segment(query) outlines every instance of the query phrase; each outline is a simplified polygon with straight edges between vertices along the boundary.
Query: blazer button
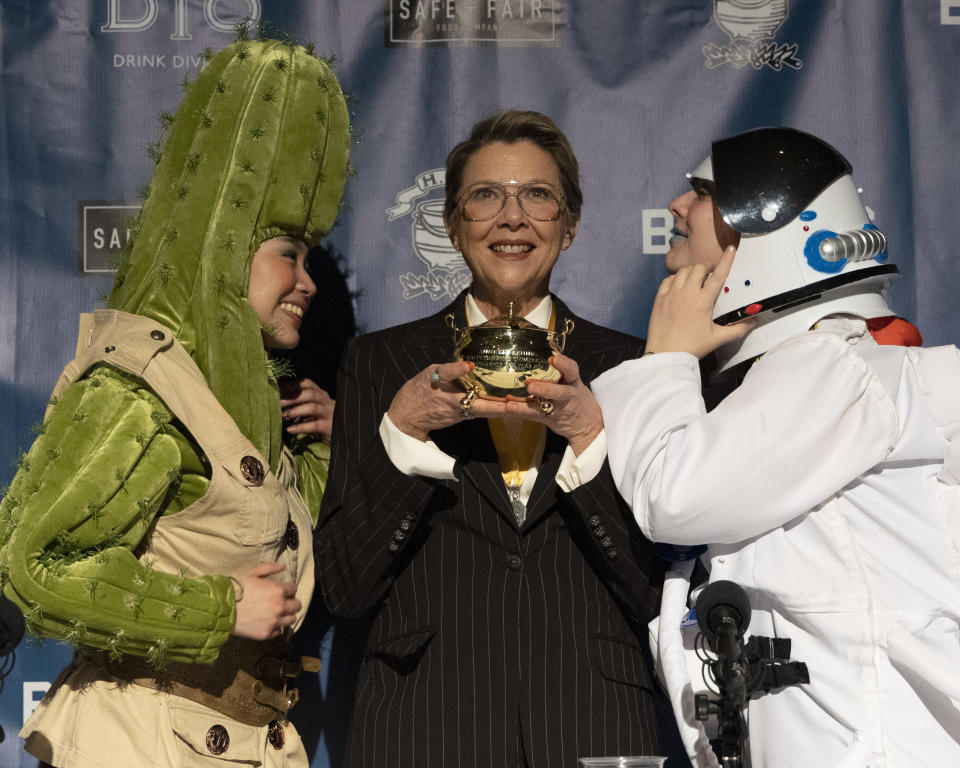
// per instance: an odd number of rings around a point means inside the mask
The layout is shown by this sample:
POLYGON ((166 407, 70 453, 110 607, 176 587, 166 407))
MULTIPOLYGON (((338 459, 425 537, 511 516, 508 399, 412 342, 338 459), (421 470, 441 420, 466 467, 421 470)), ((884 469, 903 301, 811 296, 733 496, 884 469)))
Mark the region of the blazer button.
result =
POLYGON ((617 559, 619 554, 617 549, 612 548, 607 550, 606 555, 608 559, 613 560, 617 559))
POLYGON ((589 519, 589 525, 595 528, 600 525, 601 521, 599 515, 592 515, 589 519))
POLYGON ((511 555, 508 559, 508 567, 512 570, 516 570, 520 568, 522 564, 521 558, 516 555, 511 555))
POLYGON ((599 541, 603 547, 608 548, 613 544, 612 537, 606 536, 599 541))
POLYGON ((606 531, 605 527, 601 525, 595 528, 594 534, 597 538, 601 538, 606 535, 606 531))
POLYGON ((395 541, 402 542, 406 538, 406 534, 399 530, 395 530, 393 533, 393 537, 395 541))
POLYGON ((391 541, 388 545, 388 550, 392 552, 396 552, 399 550, 400 546, 396 541, 391 541))
POLYGON ((400 530, 407 532, 411 529, 411 525, 410 521, 406 520, 401 521, 400 526, 400 530))

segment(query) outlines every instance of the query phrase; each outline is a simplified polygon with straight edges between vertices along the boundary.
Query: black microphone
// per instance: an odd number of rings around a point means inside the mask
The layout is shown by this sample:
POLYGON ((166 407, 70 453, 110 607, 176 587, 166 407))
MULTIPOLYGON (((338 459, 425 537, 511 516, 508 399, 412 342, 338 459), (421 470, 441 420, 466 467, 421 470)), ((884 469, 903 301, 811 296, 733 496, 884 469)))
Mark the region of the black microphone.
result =
POLYGON ((734 582, 721 580, 709 584, 698 597, 695 610, 699 627, 719 659, 718 683, 722 685, 730 699, 738 706, 746 701, 746 661, 744 657, 743 635, 749 624, 751 610, 749 600, 744 590, 734 582))
POLYGON ((18 606, 5 596, 0 593, 0 657, 6 656, 13 651, 22 638, 25 631, 25 623, 23 615, 18 606))

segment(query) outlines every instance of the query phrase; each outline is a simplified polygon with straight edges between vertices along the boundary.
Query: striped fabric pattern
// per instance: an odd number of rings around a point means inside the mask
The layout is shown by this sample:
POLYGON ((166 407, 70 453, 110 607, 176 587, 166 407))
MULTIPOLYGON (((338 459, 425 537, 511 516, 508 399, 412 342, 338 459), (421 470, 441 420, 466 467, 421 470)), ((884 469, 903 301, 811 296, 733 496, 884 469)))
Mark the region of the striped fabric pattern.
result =
MULTIPOLYGON (((477 419, 431 434, 441 449, 457 458, 457 482, 403 476, 389 460, 378 435, 379 422, 402 383, 426 367, 451 359, 452 335, 442 318, 464 306, 462 298, 432 317, 354 339, 340 371, 330 474, 317 531, 317 582, 330 611, 347 617, 374 612, 373 626, 359 681, 346 762, 348 768, 480 768, 526 766, 576 768, 579 756, 657 753, 658 738, 645 623, 657 611, 663 568, 615 490, 606 464, 598 477, 567 495, 554 482, 566 442, 551 432, 523 527, 516 525, 487 424, 477 419)), ((566 350, 580 365, 584 381, 643 351, 640 340, 581 321, 556 299, 559 318, 570 317, 577 323, 566 350)))

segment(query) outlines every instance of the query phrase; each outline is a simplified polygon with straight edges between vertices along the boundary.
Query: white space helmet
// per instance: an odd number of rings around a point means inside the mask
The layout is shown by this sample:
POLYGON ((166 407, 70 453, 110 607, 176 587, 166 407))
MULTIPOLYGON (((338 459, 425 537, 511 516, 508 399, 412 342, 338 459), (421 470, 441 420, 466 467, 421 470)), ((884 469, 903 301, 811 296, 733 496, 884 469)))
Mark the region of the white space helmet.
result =
MULTIPOLYGON (((869 318, 891 315, 882 294, 898 271, 888 258, 886 238, 873 223, 850 176, 851 164, 834 148, 815 136, 789 128, 760 128, 712 143, 712 154, 689 175, 694 184, 697 178, 713 183, 713 199, 723 223, 716 224, 719 231, 725 225, 741 236, 736 257, 727 282, 715 305, 714 320, 724 325, 753 315, 759 324, 745 339, 717 350, 722 370, 763 353, 787 337, 806 330, 828 314, 843 313, 869 318)), ((718 230, 718 240, 726 240, 718 230)))

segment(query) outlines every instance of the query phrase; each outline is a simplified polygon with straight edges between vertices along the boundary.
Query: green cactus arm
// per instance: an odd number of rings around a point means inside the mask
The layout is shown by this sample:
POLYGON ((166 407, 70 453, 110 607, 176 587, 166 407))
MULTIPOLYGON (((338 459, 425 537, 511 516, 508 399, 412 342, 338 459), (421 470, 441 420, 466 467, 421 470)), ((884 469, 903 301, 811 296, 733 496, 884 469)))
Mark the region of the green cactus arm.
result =
POLYGON ((180 444, 169 424, 170 415, 161 401, 133 379, 105 367, 98 367, 87 377, 69 386, 49 415, 0 506, 0 578, 6 595, 23 609, 31 633, 110 651, 148 656, 156 661, 211 662, 229 635, 236 618, 233 586, 227 576, 215 575, 193 578, 157 572, 139 560, 134 551, 149 532, 154 518, 175 501, 182 466, 180 444))
POLYGON ((314 524, 317 522, 320 505, 327 481, 330 461, 330 445, 301 436, 295 439, 291 447, 296 467, 298 480, 298 488, 308 507, 314 524))

